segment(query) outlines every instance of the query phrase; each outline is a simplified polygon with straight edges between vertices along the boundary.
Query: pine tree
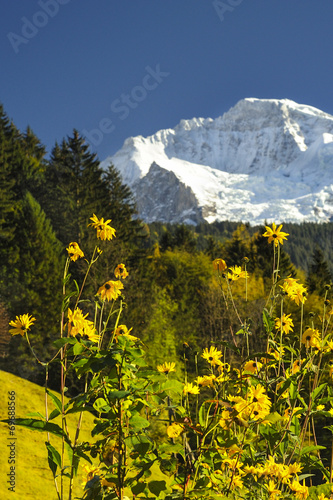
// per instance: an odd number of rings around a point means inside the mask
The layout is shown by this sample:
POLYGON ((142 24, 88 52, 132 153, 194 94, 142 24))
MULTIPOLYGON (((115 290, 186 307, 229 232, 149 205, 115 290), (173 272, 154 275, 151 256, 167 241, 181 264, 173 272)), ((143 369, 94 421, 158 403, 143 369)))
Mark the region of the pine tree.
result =
POLYGON ((44 192, 42 205, 51 221, 59 240, 65 245, 72 241, 77 241, 80 245, 88 236, 87 223, 94 212, 100 218, 108 198, 108 190, 102 176, 103 172, 96 155, 89 152, 89 147, 75 129, 73 135, 62 142, 60 146, 56 144, 51 154, 50 163, 46 171, 46 187, 44 192))
MULTIPOLYGON (((1 285, 1 295, 7 306, 13 319, 17 315, 28 313, 36 318, 36 322, 32 330, 31 340, 35 350, 43 360, 49 359, 53 352, 52 342, 58 334, 61 305, 61 290, 62 270, 64 262, 62 246, 56 238, 51 226, 39 204, 28 191, 22 201, 22 213, 21 224, 15 236, 16 254, 15 262, 9 262, 6 271, 6 282, 1 285)), ((6 360, 5 368, 24 377, 34 380, 39 381, 40 370, 35 364, 27 347, 25 339, 13 337, 11 344, 11 356, 6 360)))
POLYGON ((312 293, 316 291, 319 295, 325 295, 325 285, 330 285, 332 282, 332 276, 330 272, 322 250, 317 246, 313 252, 312 257, 312 261, 309 267, 309 271, 307 277, 306 284, 308 288, 309 293, 312 293))

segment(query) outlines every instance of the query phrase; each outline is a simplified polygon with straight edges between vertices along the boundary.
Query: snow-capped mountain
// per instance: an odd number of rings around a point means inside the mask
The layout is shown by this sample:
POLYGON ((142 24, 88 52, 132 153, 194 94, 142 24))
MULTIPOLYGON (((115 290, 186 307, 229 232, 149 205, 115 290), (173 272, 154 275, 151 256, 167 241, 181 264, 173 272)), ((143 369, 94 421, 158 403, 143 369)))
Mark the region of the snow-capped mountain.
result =
POLYGON ((173 129, 161 130, 149 137, 139 136, 127 139, 122 147, 115 155, 104 160, 102 166, 112 162, 120 172, 125 183, 130 186, 136 199, 140 216, 148 222, 154 221, 195 223, 204 219, 210 222, 217 220, 244 221, 252 224, 307 221, 323 222, 333 220, 333 117, 311 106, 301 105, 289 100, 263 99, 248 98, 240 101, 224 115, 215 119, 196 118, 182 121, 173 129))

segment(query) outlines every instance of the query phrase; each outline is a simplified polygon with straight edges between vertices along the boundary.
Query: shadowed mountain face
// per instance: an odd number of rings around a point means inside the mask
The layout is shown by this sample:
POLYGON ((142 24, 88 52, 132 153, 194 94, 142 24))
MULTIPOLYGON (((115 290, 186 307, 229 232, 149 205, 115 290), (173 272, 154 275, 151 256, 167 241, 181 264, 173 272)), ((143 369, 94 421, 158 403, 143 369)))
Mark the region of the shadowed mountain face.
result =
POLYGON ((287 222, 313 221, 317 222, 333 220, 333 117, 311 106, 301 105, 289 100, 263 100, 251 98, 242 100, 221 117, 215 118, 183 120, 173 129, 162 130, 147 138, 140 136, 127 139, 121 149, 112 157, 107 158, 103 164, 113 162, 127 184, 131 187, 137 200, 140 216, 148 222, 155 221, 196 223, 203 218, 209 222, 216 220, 242 221, 261 225, 264 221, 287 222))

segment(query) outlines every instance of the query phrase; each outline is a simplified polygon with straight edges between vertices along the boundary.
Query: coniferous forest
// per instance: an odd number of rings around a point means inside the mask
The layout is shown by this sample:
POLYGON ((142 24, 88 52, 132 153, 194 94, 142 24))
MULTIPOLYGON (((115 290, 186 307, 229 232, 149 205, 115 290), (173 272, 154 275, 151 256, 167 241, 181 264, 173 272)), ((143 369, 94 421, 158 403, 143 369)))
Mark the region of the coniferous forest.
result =
MULTIPOLYGON (((32 341, 37 354, 42 358, 52 356, 54 339, 58 336, 63 269, 69 243, 75 241, 88 252, 93 250, 94 245, 86 223, 93 214, 111 220, 118 236, 110 246, 100 242, 100 248, 103 252, 85 286, 93 294, 114 271, 114 262, 124 262, 129 272, 128 284, 124 293, 125 305, 123 313, 125 323, 133 327, 137 336, 148 346, 148 360, 155 365, 166 359, 178 359, 181 365, 184 354, 184 346, 194 352, 231 335, 225 326, 225 312, 217 289, 212 280, 213 274, 212 260, 222 258, 231 266, 242 265, 246 259, 248 272, 257 278, 254 285, 249 280, 249 291, 251 298, 251 345, 260 349, 262 293, 272 276, 273 256, 263 235, 265 228, 227 221, 191 226, 153 223, 148 225, 137 216, 134 199, 129 188, 123 184, 120 175, 111 164, 106 171, 101 168, 99 160, 76 130, 53 148, 49 154, 30 128, 22 133, 9 118, 4 109, 0 107, 0 295, 1 321, 0 344, 1 353, 0 368, 38 383, 44 383, 40 367, 32 359, 28 347, 20 335, 11 338, 8 332, 8 319, 27 312, 37 318, 32 341)), ((317 224, 313 223, 293 224, 283 224, 283 230, 290 234, 288 241, 288 253, 281 248, 281 271, 286 275, 301 278, 308 288, 310 296, 306 305, 307 310, 315 310, 324 292, 325 285, 331 282, 333 271, 333 223, 317 224)), ((71 271, 73 279, 80 284, 86 272, 86 262, 80 261, 71 271)), ((74 393, 77 389, 74 382, 68 389, 74 393)), ((50 385, 58 378, 50 373, 50 385)))

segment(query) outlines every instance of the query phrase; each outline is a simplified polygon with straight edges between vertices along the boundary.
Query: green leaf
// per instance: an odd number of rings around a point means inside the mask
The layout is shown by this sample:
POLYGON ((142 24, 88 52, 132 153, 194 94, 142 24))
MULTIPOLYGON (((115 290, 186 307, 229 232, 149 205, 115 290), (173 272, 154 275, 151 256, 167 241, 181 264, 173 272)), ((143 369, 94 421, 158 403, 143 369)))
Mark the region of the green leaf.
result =
POLYGON ((263 311, 263 322, 267 333, 270 334, 272 331, 275 325, 275 321, 274 320, 269 314, 266 308, 264 308, 263 311))
POLYGON ((59 453, 49 442, 45 442, 48 452, 48 460, 49 466, 52 472, 54 477, 55 477, 58 465, 61 469, 61 458, 59 453))
POLYGON ((163 383, 161 385, 161 390, 166 392, 171 391, 175 392, 178 394, 182 394, 184 385, 183 383, 177 380, 173 379, 168 379, 163 383))
POLYGON ((57 408, 53 410, 49 416, 48 421, 52 420, 61 414, 61 410, 60 412, 57 408))
POLYGON ((109 400, 122 399, 126 398, 130 393, 130 391, 122 390, 124 391, 110 391, 108 392, 108 396, 109 400))
MULTIPOLYGON (((64 437, 68 442, 68 438, 66 434, 59 425, 53 423, 47 422, 41 420, 21 418, 15 418, 15 425, 26 427, 32 430, 43 432, 49 432, 60 437, 64 437)), ((9 420, 3 420, 4 422, 9 423, 9 420)))
POLYGON ((46 419, 45 415, 44 415, 39 412, 29 412, 27 415, 27 416, 32 417, 39 417, 44 420, 46 420, 46 419))
POLYGON ((199 422, 201 426, 201 427, 205 427, 206 423, 205 416, 205 408, 203 403, 200 407, 199 412, 199 422))
POLYGON ((155 480, 148 483, 148 487, 151 493, 155 495, 158 498, 161 492, 165 491, 167 488, 166 482, 163 480, 159 481, 155 480))
POLYGON ((315 389, 314 390, 311 395, 312 397, 312 401, 314 402, 317 397, 323 392, 327 385, 327 383, 323 383, 325 384, 322 384, 315 389))
POLYGON ((108 403, 105 399, 101 398, 98 398, 94 403, 93 405, 94 409, 100 413, 104 412, 108 412, 111 409, 108 403))
POLYGON ((54 341, 53 344, 57 349, 59 349, 67 344, 74 344, 78 342, 79 341, 75 338, 71 337, 63 337, 65 338, 61 338, 54 341))
POLYGON ((71 463, 73 462, 73 450, 72 446, 71 446, 66 442, 65 441, 65 446, 68 456, 70 464, 71 463))
POLYGON ((241 329, 239 330, 234 334, 239 335, 240 335, 245 333, 244 329, 241 329))
POLYGON ((46 389, 46 392, 50 398, 51 398, 55 405, 58 410, 62 413, 62 404, 58 397, 54 394, 49 391, 49 389, 46 389))
POLYGON ((302 449, 300 454, 302 455, 309 454, 315 451, 323 449, 326 449, 326 447, 317 445, 309 445, 311 446, 307 446, 302 449))
POLYGON ((130 425, 132 430, 137 431, 141 430, 150 426, 150 422, 146 419, 145 418, 138 415, 133 415, 129 420, 129 425, 130 425))
POLYGON ((75 344, 73 348, 73 353, 74 355, 78 355, 82 353, 86 349, 85 346, 78 342, 78 343, 75 344))

